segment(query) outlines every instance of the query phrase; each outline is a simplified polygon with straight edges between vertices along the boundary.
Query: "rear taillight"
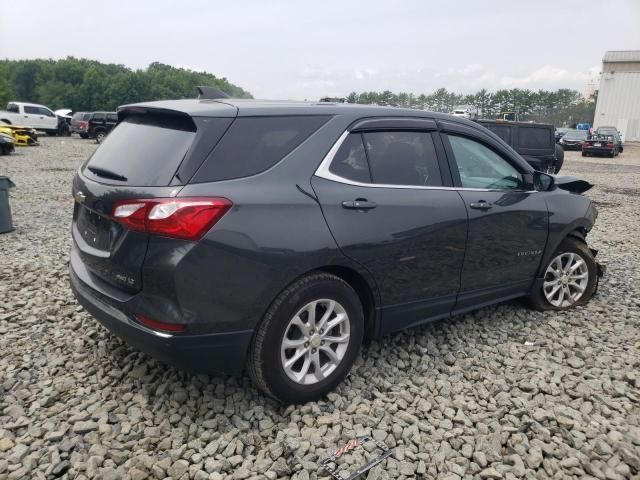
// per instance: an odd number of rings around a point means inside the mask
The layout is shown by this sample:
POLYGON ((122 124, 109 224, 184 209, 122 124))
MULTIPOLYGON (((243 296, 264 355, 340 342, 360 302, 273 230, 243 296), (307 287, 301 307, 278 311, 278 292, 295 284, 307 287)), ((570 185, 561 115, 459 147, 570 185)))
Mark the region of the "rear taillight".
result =
POLYGON ((119 201, 114 205, 111 217, 115 221, 132 230, 141 231, 162 236, 171 237, 194 241, 199 240, 233 205, 231 201, 225 198, 197 197, 186 197, 182 198, 140 199, 119 201))
POLYGON ((185 330, 185 324, 176 324, 163 322, 155 320, 143 315, 137 314, 136 313, 135 317, 139 322, 145 325, 154 329, 163 331, 168 332, 181 332, 185 330))
POLYGON ((587 147, 589 146, 589 142, 585 141, 583 141, 582 144, 583 147, 587 147))
POLYGON ((79 128, 83 129, 87 128, 88 124, 88 122, 86 121, 80 121, 79 124, 79 128))
POLYGON ((610 148, 614 148, 614 144, 612 143, 607 143, 607 147, 610 148))

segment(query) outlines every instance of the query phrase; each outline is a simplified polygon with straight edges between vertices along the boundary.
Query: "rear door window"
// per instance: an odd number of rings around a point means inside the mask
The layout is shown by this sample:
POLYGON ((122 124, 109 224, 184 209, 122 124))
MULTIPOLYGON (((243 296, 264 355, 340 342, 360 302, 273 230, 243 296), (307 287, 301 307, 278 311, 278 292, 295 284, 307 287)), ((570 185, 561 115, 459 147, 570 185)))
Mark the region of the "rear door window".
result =
POLYGON ((88 161, 82 173, 100 183, 139 186, 168 186, 174 175, 192 144, 196 134, 196 128, 191 119, 186 117, 142 115, 134 115, 128 117, 116 126, 88 161))
POLYGON ((371 183, 371 177, 361 134, 356 133, 354 134, 349 134, 340 147, 333 159, 329 169, 331 173, 345 179, 361 183, 371 183))
POLYGON ((105 113, 101 113, 103 112, 99 113, 93 113, 92 116, 91 120, 96 121, 103 121, 105 118, 105 113))
POLYGON ((269 169, 290 153, 324 124, 331 117, 327 116, 284 116, 280 117, 241 117, 236 119, 213 151, 206 159, 192 180, 192 183, 210 182, 251 176, 269 169))
POLYGON ((520 126, 518 129, 518 143, 520 148, 542 149, 549 148, 555 143, 555 138, 550 129, 525 126, 520 126))
POLYGON ((511 137, 512 127, 504 125, 485 125, 487 128, 507 143, 507 144, 512 145, 512 139, 511 137))
POLYGON ((38 107, 28 106, 24 106, 24 113, 29 114, 35 114, 39 115, 40 114, 40 110, 38 107))
POLYGON ((363 137, 370 166, 373 183, 380 184, 420 186, 443 186, 442 179, 435 149, 431 134, 427 132, 409 132, 386 131, 364 133, 363 137))
POLYGON ((116 122, 118 121, 118 117, 116 113, 108 113, 107 116, 107 120, 110 122, 116 122))

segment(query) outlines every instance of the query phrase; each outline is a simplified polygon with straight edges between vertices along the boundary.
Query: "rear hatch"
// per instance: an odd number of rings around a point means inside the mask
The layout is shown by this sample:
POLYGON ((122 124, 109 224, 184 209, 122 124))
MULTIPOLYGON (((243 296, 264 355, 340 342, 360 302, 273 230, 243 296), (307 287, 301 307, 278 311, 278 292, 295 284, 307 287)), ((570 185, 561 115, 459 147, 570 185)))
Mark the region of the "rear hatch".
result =
POLYGON ((199 119, 183 114, 158 113, 147 109, 142 113, 120 113, 121 121, 79 171, 74 180, 73 193, 75 199, 72 232, 75 248, 72 252, 72 263, 80 260, 86 270, 111 286, 128 293, 138 292, 142 287, 142 268, 150 237, 148 233, 128 228, 119 222, 112 220, 115 203, 127 200, 175 197, 204 157, 203 152, 210 151, 231 121, 231 118, 207 119, 208 124, 219 124, 211 133, 211 125, 207 125, 199 132, 199 119))

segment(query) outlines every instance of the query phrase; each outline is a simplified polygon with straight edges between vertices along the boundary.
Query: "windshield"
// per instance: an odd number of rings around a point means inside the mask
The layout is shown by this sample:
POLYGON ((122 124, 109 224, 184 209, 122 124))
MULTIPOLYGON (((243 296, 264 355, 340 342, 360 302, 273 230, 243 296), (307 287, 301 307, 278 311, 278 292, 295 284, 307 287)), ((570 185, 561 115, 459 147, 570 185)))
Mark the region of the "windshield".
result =
POLYGON ((566 133, 563 138, 569 140, 573 139, 575 140, 579 140, 586 139, 587 137, 588 132, 585 130, 571 130, 566 133))

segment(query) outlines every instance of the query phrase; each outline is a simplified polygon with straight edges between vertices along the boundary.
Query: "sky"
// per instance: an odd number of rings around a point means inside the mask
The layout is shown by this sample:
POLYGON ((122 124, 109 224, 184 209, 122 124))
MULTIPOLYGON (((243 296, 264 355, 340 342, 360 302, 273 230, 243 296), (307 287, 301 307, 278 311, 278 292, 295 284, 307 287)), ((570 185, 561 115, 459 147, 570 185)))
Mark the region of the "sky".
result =
POLYGON ((389 90, 428 94, 441 87, 460 93, 474 93, 482 87, 492 91, 503 88, 553 89, 570 88, 585 92, 589 81, 597 79, 603 53, 608 50, 640 50, 640 0, 540 0, 532 1, 472 0, 426 1, 402 0, 335 1, 272 0, 198 1, 140 0, 97 2, 29 0, 28 14, 13 0, 0 0, 0 59, 83 57, 140 69, 155 61, 216 74, 251 92, 256 98, 316 100, 323 96, 345 96, 350 92, 389 90))

